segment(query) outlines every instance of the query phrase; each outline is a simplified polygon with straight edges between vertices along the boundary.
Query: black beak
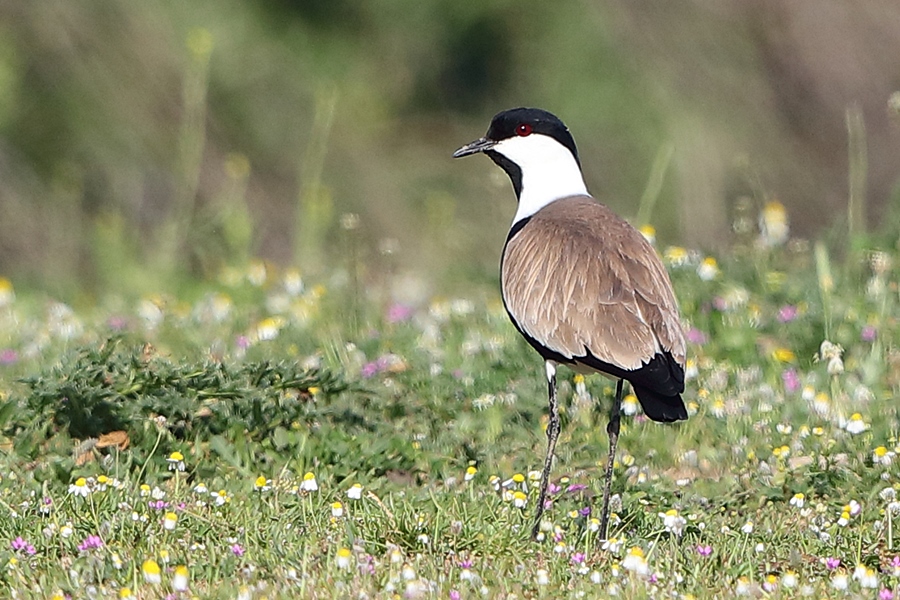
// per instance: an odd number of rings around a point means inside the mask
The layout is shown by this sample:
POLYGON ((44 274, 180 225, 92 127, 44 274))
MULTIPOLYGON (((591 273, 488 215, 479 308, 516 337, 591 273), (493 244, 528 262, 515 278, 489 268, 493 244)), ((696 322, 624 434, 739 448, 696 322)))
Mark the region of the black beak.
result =
POLYGON ((458 149, 453 154, 453 158, 458 158, 489 150, 495 146, 497 142, 486 138, 481 138, 465 145, 458 149))

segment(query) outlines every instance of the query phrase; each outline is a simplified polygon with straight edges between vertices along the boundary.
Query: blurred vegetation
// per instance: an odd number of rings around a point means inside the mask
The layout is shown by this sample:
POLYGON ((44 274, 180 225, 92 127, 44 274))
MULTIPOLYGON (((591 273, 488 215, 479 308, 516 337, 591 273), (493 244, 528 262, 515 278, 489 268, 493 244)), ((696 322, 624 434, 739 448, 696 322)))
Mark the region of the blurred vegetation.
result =
POLYGON ((223 266, 257 257, 357 284, 378 284, 385 272, 402 276, 383 280, 388 293, 404 300, 420 301, 428 291, 495 277, 497 256, 515 202, 501 173, 485 162, 457 163, 448 158, 454 148, 483 133, 492 114, 513 105, 539 105, 559 114, 576 134, 591 190, 624 215, 651 221, 662 239, 704 247, 729 245, 734 206, 749 203, 758 209, 775 197, 788 207, 796 233, 812 237, 826 227, 895 230, 900 221, 897 156, 900 151, 900 126, 888 100, 900 84, 900 5, 884 0, 858 10, 809 1, 784 4, 768 0, 710 5, 698 1, 667 6, 646 2, 571 3, 338 0, 199 1, 187 3, 21 2, 2 0, 0 12, 0 273, 70 299, 85 291, 88 299, 105 290, 142 294, 217 275, 223 266), (360 230, 351 248, 341 222, 360 230))

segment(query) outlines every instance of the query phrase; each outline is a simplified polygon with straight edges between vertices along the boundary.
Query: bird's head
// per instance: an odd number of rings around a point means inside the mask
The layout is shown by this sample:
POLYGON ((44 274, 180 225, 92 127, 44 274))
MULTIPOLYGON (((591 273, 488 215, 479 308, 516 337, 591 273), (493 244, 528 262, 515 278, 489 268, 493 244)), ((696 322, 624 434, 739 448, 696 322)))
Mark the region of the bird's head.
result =
POLYGON ((509 175, 520 203, 519 213, 526 212, 524 216, 529 216, 551 201, 567 196, 587 193, 581 172, 577 149, 573 137, 563 122, 554 115, 544 110, 535 108, 515 108, 498 113, 493 119, 485 136, 461 147, 453 155, 454 159, 478 153, 485 153, 509 175))

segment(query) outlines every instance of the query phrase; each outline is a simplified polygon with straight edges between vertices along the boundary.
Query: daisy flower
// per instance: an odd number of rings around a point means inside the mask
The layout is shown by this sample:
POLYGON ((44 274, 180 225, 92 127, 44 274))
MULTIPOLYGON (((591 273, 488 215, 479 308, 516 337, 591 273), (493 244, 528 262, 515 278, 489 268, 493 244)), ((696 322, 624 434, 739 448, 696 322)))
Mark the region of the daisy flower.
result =
POLYGON ((15 299, 15 292, 12 283, 7 279, 3 277, 0 277, 0 307, 5 307, 11 304, 15 299))
POLYGON ((839 572, 832 577, 831 584, 832 587, 837 590, 842 591, 847 589, 849 583, 847 575, 843 572, 839 572))
POLYGON ((765 247, 772 247, 780 245, 786 242, 789 236, 790 228, 787 212, 783 204, 777 200, 771 200, 765 204, 760 213, 758 223, 760 232, 758 240, 761 245, 765 247))
POLYGON ((155 560, 149 559, 144 562, 142 566, 142 570, 145 582, 156 585, 161 583, 161 569, 159 565, 155 560))
POLYGON ((634 394, 628 394, 622 401, 621 409, 623 414, 631 416, 638 414, 639 406, 637 398, 634 394))
POLYGON ((792 571, 786 571, 782 577, 782 584, 785 588, 790 589, 796 587, 798 583, 798 578, 796 573, 792 571))
POLYGON ((76 496, 87 497, 90 493, 90 489, 88 485, 87 480, 83 477, 79 477, 74 483, 69 485, 69 493, 76 496))
POLYGON ((686 265, 690 259, 687 251, 685 248, 678 246, 670 246, 665 250, 664 257, 670 264, 671 266, 676 267, 686 265))
POLYGON ((349 499, 357 500, 361 498, 363 490, 363 486, 359 483, 354 483, 347 491, 347 495, 349 499))
POLYGON ((697 273, 700 279, 704 281, 710 281, 717 277, 719 273, 719 270, 716 259, 712 257, 706 257, 697 268, 697 273))
POLYGON ((346 548, 341 548, 337 551, 335 560, 338 568, 344 570, 349 570, 351 565, 352 553, 350 549, 346 548))
POLYGON ((307 492, 313 492, 318 490, 318 487, 315 475, 311 472, 307 472, 303 477, 303 479, 300 485, 300 490, 307 492))
POLYGON ((873 450, 873 464, 885 466, 885 467, 890 466, 893 460, 896 455, 895 452, 889 450, 884 446, 879 446, 873 450))
POLYGON ((630 549, 620 565, 627 570, 642 576, 645 576, 649 574, 649 567, 643 551, 640 547, 636 546, 630 549))
POLYGON ((744 576, 738 578, 735 588, 735 594, 739 596, 743 596, 750 595, 752 591, 752 587, 748 578, 744 576))
POLYGON ((274 339, 278 336, 281 329, 285 323, 284 319, 279 317, 269 317, 259 322, 256 327, 256 336, 259 341, 269 341, 274 339))
POLYGON ((182 453, 177 451, 171 453, 169 457, 166 459, 168 463, 168 470, 183 472, 185 469, 184 457, 182 453))
POLYGON ((164 517, 163 522, 164 529, 168 531, 173 531, 176 527, 178 516, 175 512, 167 512, 164 517))
POLYGON ((862 415, 859 413, 854 413, 850 418, 845 425, 845 428, 850 434, 855 435, 863 432, 867 430, 869 426, 863 419, 862 415))
POLYGON ((682 534, 686 521, 683 517, 679 515, 678 511, 674 509, 670 509, 664 513, 658 513, 658 516, 663 519, 663 524, 667 532, 670 532, 680 536, 682 534))
POLYGON ((512 496, 512 500, 515 507, 520 508, 525 508, 527 501, 527 496, 524 492, 520 491, 515 491, 512 496))
MULTIPOLYGON (((611 537, 604 541, 602 545, 602 549, 610 552, 614 554, 618 554, 622 548, 626 540, 624 537, 611 537)), ((599 531, 599 520, 597 524, 599 531)), ((592 519, 593 521, 597 519, 592 519)))
POLYGON ((876 572, 872 569, 865 566, 866 565, 859 564, 855 569, 852 578, 859 582, 861 587, 864 588, 873 589, 878 587, 878 577, 876 572))
POLYGON ((172 583, 172 586, 175 591, 180 592, 187 591, 189 583, 189 571, 185 565, 180 565, 175 567, 172 583))
POLYGON ((508 488, 512 487, 516 485, 520 486, 523 490, 527 489, 525 482, 525 476, 520 473, 516 473, 509 479, 503 482, 503 487, 508 488))

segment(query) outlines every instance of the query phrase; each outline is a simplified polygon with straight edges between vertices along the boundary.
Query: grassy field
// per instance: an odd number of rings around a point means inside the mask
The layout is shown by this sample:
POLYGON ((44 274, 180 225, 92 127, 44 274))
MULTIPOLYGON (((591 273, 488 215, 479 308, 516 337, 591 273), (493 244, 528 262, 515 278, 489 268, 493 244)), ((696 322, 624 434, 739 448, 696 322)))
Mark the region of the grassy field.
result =
POLYGON ((900 513, 897 455, 900 352, 891 344, 898 332, 896 256, 882 252, 854 252, 837 262, 823 247, 796 241, 772 249, 749 243, 718 261, 681 248, 661 248, 679 295, 689 339, 688 422, 668 427, 644 420, 633 397, 627 398, 614 481, 614 538, 597 540, 597 505, 606 451, 605 423, 614 383, 562 371, 563 429, 554 471, 553 499, 538 544, 527 539, 545 443, 546 403, 541 361, 509 325, 494 288, 415 307, 391 303, 378 291, 343 283, 303 281, 298 273, 255 263, 198 288, 139 299, 105 297, 75 309, 0 279, 0 422, 0 575, 5 595, 20 598, 490 598, 831 597, 894 598, 900 586, 900 559, 892 519, 900 513))

